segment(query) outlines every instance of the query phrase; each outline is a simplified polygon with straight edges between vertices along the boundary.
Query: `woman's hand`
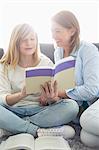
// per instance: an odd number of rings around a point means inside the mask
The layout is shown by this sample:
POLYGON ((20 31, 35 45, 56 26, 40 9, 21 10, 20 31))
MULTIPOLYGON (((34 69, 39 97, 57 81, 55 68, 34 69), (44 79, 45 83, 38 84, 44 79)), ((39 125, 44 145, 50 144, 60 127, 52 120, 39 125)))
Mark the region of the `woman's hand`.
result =
POLYGON ((43 85, 41 85, 41 92, 40 99, 40 103, 42 106, 46 106, 47 104, 47 97, 45 89, 43 85))
POLYGON ((65 91, 66 90, 60 90, 62 91, 58 91, 58 96, 62 99, 68 99, 69 98, 70 99, 67 95, 65 91))
POLYGON ((41 105, 47 105, 47 103, 51 103, 55 102, 60 99, 58 96, 58 90, 57 85, 57 81, 51 81, 47 82, 43 85, 41 85, 41 94, 40 101, 41 105))

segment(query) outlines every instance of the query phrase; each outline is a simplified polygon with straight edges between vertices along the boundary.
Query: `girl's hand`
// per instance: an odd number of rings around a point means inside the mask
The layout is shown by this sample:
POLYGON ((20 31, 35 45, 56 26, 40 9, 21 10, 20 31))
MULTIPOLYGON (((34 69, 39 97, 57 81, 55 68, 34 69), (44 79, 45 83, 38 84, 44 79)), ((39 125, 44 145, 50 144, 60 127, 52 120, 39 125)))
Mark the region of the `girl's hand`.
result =
POLYGON ((26 94, 26 88, 25 85, 21 91, 21 97, 23 98, 29 95, 26 94))
POLYGON ((23 88, 20 92, 14 93, 10 95, 8 95, 6 96, 6 100, 7 104, 11 106, 17 103, 22 100, 22 98, 26 97, 27 96, 26 91, 26 87, 23 87, 23 88))

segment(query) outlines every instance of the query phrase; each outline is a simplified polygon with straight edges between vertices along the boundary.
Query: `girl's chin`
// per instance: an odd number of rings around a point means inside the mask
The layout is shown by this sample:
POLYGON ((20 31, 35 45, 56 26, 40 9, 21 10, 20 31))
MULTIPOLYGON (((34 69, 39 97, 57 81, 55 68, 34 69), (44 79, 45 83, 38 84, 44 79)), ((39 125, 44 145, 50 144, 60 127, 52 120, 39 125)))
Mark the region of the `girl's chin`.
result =
POLYGON ((26 52, 25 55, 27 56, 32 55, 36 52, 26 52))

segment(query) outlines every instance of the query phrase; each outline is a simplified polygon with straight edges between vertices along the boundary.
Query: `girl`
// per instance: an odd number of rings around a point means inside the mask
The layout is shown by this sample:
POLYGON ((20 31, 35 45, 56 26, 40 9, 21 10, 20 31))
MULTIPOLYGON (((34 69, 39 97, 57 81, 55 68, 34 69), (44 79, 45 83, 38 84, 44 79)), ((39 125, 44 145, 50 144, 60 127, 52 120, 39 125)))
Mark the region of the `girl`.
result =
MULTIPOLYGON (((69 122, 77 116, 78 110, 78 106, 76 102, 71 100, 66 101, 62 101, 56 102, 53 104, 48 105, 47 100, 45 105, 41 100, 43 97, 43 90, 41 90, 41 93, 37 93, 29 95, 26 94, 25 81, 25 68, 30 67, 40 66, 44 66, 48 65, 52 66, 53 64, 50 59, 47 58, 47 57, 40 53, 40 48, 39 50, 37 35, 30 25, 26 24, 22 24, 16 26, 12 33, 9 45, 8 50, 1 60, 0 67, 0 121, 0 128, 8 131, 14 134, 25 132, 32 134, 33 136, 37 136, 37 131, 40 136, 42 129, 40 128, 44 127, 45 128, 58 126, 69 122), (65 117, 69 115, 71 117, 65 117)), ((71 132, 68 136, 67 132, 66 135, 69 138, 74 136, 74 131, 72 127, 66 126, 65 127, 61 129, 61 133, 59 132, 58 134, 64 134, 64 130, 68 131, 70 128, 73 134, 71 136, 71 132)), ((56 96, 56 100, 59 101, 58 96, 56 96)))

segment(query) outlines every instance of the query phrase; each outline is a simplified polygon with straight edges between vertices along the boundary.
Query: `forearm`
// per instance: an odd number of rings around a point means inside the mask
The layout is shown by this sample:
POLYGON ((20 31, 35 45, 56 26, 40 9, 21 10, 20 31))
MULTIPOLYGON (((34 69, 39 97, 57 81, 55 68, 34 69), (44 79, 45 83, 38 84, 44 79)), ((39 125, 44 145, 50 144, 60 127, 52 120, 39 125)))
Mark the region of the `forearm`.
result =
POLYGON ((64 99, 69 98, 66 93, 64 89, 63 91, 58 91, 58 97, 63 98, 64 99))
POLYGON ((73 89, 68 92, 67 90, 68 97, 69 96, 71 97, 69 98, 76 100, 76 101, 80 101, 84 100, 85 101, 89 101, 93 100, 98 97, 99 90, 99 86, 95 86, 93 85, 92 87, 92 85, 89 87, 83 85, 81 86, 77 86, 73 89))
POLYGON ((6 96, 6 103, 11 106, 17 103, 23 98, 26 96, 22 95, 22 94, 23 93, 19 92, 17 93, 16 93, 9 95, 6 96))

